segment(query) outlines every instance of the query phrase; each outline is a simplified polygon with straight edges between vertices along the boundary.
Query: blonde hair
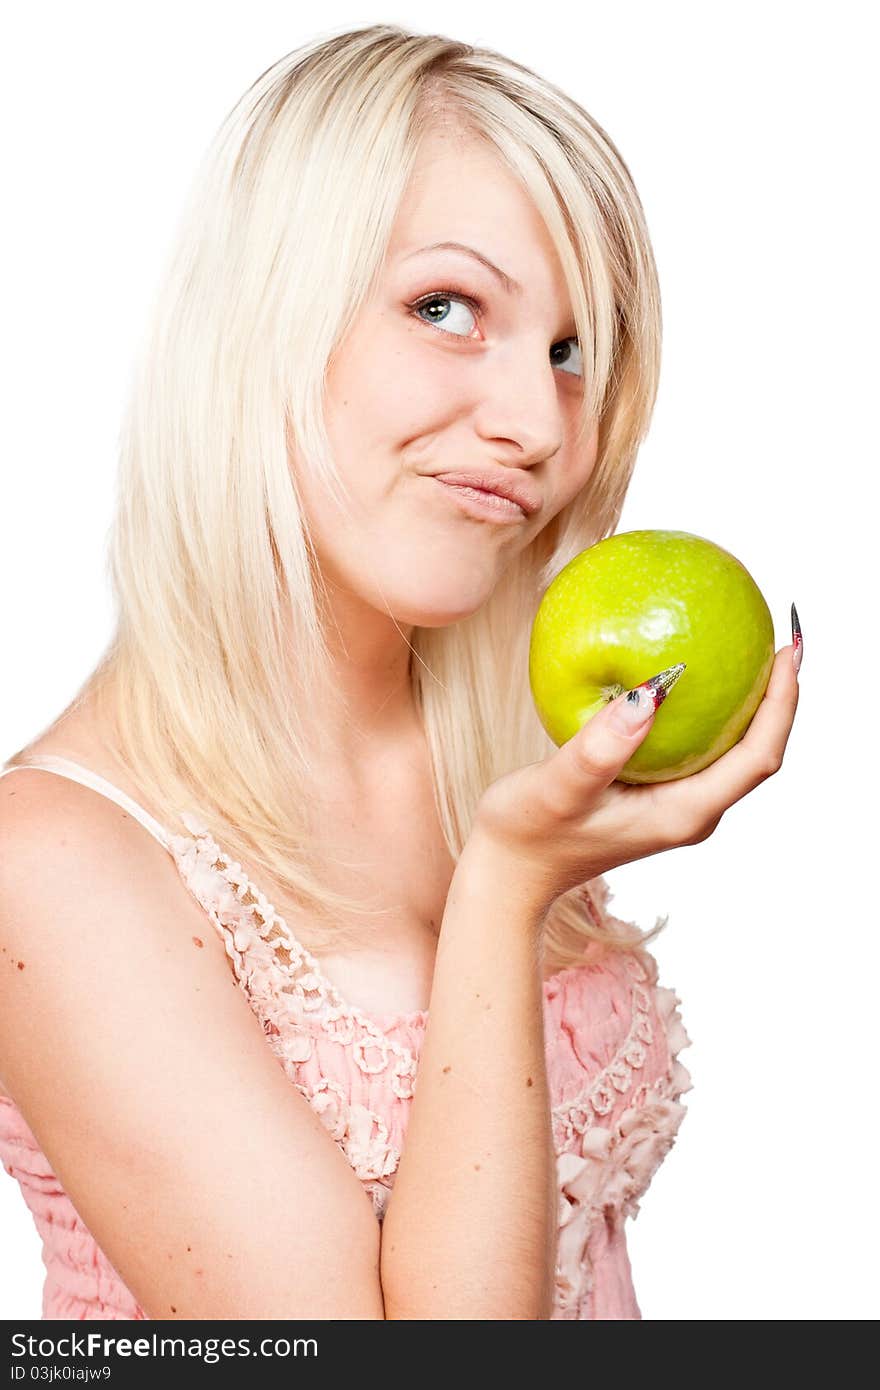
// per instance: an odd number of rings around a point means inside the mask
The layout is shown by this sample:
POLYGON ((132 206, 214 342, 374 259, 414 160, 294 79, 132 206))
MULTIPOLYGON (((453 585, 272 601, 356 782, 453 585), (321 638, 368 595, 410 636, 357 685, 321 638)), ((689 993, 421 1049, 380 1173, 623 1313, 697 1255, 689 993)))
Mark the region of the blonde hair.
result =
MULTIPOLYGON (((429 750, 439 823, 454 861, 468 836, 478 800, 490 781, 554 751, 530 699, 527 652, 531 624, 543 590, 573 556, 614 531, 657 392, 661 338, 660 294, 644 213, 628 170, 611 139, 581 105, 527 68, 491 50, 380 23, 309 42, 261 74, 226 117, 197 173, 139 351, 120 437, 120 465, 107 564, 118 617, 114 636, 69 709, 93 695, 113 733, 114 750, 169 831, 187 834, 180 812, 195 809, 227 854, 268 874, 310 914, 313 946, 336 947, 347 932, 334 918, 343 911, 365 921, 373 910, 328 888, 323 847, 308 825, 314 786, 308 721, 330 666, 322 628, 324 595, 290 453, 347 507, 347 494, 335 468, 321 412, 326 365, 375 284, 422 137, 442 123, 486 144, 526 188, 548 228, 564 270, 584 361, 585 395, 578 443, 598 424, 598 454, 589 482, 511 566, 484 607, 457 625, 412 631, 411 682, 429 750)), ((581 960, 589 940, 628 950, 659 933, 665 920, 646 933, 607 914, 608 886, 600 877, 558 898, 545 923, 545 955, 563 967, 581 960)))

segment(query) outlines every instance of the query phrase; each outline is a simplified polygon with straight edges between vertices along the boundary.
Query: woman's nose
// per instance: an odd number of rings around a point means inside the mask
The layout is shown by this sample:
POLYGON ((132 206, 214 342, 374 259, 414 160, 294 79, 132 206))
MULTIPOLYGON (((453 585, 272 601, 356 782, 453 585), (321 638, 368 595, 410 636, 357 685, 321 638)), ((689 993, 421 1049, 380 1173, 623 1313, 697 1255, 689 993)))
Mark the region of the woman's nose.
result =
POLYGON ((516 461, 520 466, 550 457, 561 448, 563 440, 563 415, 559 397, 558 370, 551 364, 545 343, 542 349, 527 349, 521 345, 487 365, 486 379, 481 382, 481 405, 478 418, 479 433, 487 439, 511 441, 517 445, 516 461))

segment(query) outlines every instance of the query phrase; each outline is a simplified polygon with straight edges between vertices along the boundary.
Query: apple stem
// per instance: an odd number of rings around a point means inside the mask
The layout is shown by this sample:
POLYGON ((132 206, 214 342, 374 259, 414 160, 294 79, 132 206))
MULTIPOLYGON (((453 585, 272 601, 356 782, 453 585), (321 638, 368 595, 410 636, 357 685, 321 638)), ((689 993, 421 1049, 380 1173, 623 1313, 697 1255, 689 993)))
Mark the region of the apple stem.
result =
POLYGON ((605 686, 602 693, 606 703, 610 703, 621 695, 627 691, 627 687, 619 683, 609 686, 605 686))

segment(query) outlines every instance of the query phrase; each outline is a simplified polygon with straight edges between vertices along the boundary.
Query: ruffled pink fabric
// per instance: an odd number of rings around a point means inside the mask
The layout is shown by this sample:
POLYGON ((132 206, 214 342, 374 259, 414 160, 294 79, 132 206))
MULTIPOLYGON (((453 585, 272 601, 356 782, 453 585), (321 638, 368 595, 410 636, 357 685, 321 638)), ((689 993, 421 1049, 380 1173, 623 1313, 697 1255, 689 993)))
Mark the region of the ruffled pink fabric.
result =
POLYGON ((120 1319, 131 1320, 144 1319, 145 1315, 91 1235, 65 1193, 17 1107, 7 1097, 0 1097, 0 1154, 5 1170, 18 1181, 42 1241, 42 1257, 46 1271, 42 1301, 42 1318, 47 1319, 80 1320, 120 1319))
MULTIPOLYGON (((679 1097, 691 1088, 691 1078, 676 1054, 691 1043, 681 1021, 674 992, 657 984, 657 963, 646 949, 596 953, 596 959, 559 972, 544 985, 546 1052, 557 1163, 559 1232, 553 1319, 640 1319, 625 1240, 625 1220, 638 1214, 639 1203, 674 1140, 686 1110, 679 1097)), ((237 981, 262 1025, 268 1044, 291 1081, 308 1100, 362 1182, 380 1222, 384 1216, 404 1142, 428 1013, 369 1015, 347 1003, 239 865, 228 859, 196 817, 186 816, 190 836, 170 837, 170 847, 183 879, 222 938, 237 981)), ((144 1319, 146 1315, 92 1237, 65 1194, 19 1109, 0 1097, 0 1160, 19 1184, 41 1237, 46 1270, 42 1314, 45 1319, 144 1319)))

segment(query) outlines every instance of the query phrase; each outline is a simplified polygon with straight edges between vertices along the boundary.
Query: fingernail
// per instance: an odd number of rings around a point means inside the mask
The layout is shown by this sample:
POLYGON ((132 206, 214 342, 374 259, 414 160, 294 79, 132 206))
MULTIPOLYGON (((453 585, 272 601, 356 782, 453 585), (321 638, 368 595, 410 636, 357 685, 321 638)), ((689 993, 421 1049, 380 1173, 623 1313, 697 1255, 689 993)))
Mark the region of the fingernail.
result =
POLYGON ((678 663, 632 689, 620 700, 611 717, 611 726, 622 732, 631 732, 643 726, 653 715, 687 667, 685 663, 678 663))
POLYGON ((803 640, 797 611, 794 603, 791 604, 791 612, 792 639, 794 644, 793 663, 795 674, 799 673, 801 665, 803 653, 803 640))

